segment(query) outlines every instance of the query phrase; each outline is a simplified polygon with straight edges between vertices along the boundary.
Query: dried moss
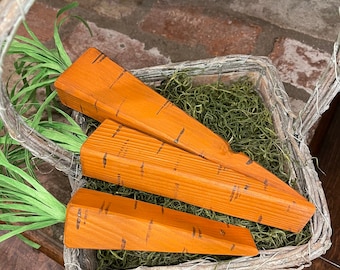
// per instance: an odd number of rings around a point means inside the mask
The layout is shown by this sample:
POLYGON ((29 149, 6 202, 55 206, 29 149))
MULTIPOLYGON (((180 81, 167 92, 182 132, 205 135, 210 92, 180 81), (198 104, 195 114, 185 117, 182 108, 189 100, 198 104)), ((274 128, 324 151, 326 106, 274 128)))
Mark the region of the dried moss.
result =
MULTIPOLYGON (((185 72, 181 72, 164 81, 155 90, 229 142, 235 152, 243 152, 285 181, 289 180, 289 174, 284 166, 288 157, 284 147, 280 142, 276 135, 269 110, 264 105, 261 98, 257 93, 254 84, 247 78, 241 78, 237 81, 227 84, 219 82, 196 86, 185 72)), ((310 235, 309 225, 297 234, 248 221, 217 213, 178 201, 99 181, 92 180, 87 183, 89 188, 121 195, 156 204, 216 220, 246 227, 250 230, 259 249, 269 249, 292 245, 300 245, 308 242, 310 235)), ((126 269, 141 266, 172 265, 204 257, 198 254, 181 254, 167 253, 100 250, 97 254, 100 269, 126 269)), ((232 259, 227 256, 208 256, 212 259, 218 261, 232 259)))

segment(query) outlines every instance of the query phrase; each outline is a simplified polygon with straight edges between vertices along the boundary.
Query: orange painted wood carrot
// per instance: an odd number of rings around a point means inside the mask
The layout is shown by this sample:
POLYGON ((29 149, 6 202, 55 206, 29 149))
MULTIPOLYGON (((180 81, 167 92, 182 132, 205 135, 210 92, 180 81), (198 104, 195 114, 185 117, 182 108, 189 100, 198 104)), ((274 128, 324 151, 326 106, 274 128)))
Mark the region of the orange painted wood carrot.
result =
POLYGON ((299 196, 297 192, 273 174, 242 153, 236 153, 231 150, 229 144, 219 136, 180 109, 139 80, 126 70, 115 63, 95 48, 90 48, 76 61, 56 80, 55 85, 61 101, 67 106, 83 113, 101 122, 106 119, 111 119, 157 138, 163 141, 210 160, 224 167, 229 168, 256 179, 289 194, 299 196))
POLYGON ((87 189, 79 189, 68 204, 64 234, 64 244, 70 248, 104 249, 147 251, 181 253, 189 253, 243 256, 253 256, 259 253, 248 229, 215 221, 148 203, 87 189))
POLYGON ((83 175, 128 187, 171 198, 233 216, 257 222, 289 231, 299 232, 309 220, 315 211, 315 207, 302 196, 297 196, 282 192, 268 185, 266 181, 261 182, 181 149, 161 141, 144 133, 132 129, 114 121, 107 119, 92 133, 82 146, 80 153, 83 175))

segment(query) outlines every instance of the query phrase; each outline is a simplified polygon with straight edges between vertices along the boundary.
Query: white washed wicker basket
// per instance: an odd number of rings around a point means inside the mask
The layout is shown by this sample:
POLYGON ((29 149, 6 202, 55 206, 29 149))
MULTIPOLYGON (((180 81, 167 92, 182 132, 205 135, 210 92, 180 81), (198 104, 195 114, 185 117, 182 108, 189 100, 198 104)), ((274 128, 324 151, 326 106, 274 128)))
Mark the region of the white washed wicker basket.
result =
MULTIPOLYGON (((279 137, 287 146, 290 152, 292 163, 288 164, 292 168, 294 178, 298 179, 298 185, 301 192, 316 205, 317 211, 311 220, 312 236, 307 244, 299 246, 288 246, 276 249, 266 250, 261 250, 259 256, 253 257, 242 257, 223 262, 215 262, 200 260, 190 262, 174 266, 149 267, 154 270, 161 269, 201 269, 301 269, 305 266, 310 264, 312 260, 324 254, 330 248, 331 227, 329 213, 325 196, 311 157, 306 141, 309 133, 323 112, 327 110, 332 100, 340 89, 340 83, 337 76, 338 72, 339 49, 336 41, 333 55, 314 92, 298 117, 291 111, 287 95, 275 68, 267 58, 241 55, 234 55, 211 59, 178 63, 146 68, 132 71, 132 73, 148 84, 156 83, 178 70, 184 70, 198 81, 210 82, 218 80, 225 81, 231 80, 247 75, 256 84, 266 106, 271 110, 276 131, 279 137)), ((55 166, 59 170, 65 172, 69 177, 71 186, 74 191, 84 183, 81 177, 78 157, 54 144, 27 126, 16 112, 10 103, 5 89, 1 83, 0 104, 0 115, 11 136, 32 152, 36 156, 55 166)), ((14 35, 18 26, 35 0, 1 0, 0 5, 0 31, 1 53, 0 63, 3 63, 7 47, 14 35)), ((69 249, 65 248, 64 254, 65 268, 70 270, 77 269, 89 270, 95 268, 94 252, 82 250, 69 249)), ((4 70, 0 67, 0 79, 4 70)), ((147 267, 140 267, 137 269, 150 269, 147 267)))

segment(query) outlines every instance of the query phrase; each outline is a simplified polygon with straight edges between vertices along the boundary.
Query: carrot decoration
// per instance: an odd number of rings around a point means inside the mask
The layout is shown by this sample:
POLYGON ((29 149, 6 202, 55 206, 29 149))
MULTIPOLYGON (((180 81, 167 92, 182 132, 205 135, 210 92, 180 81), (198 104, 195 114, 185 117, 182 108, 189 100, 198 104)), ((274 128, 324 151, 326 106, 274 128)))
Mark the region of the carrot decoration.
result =
POLYGON ((236 153, 231 150, 228 143, 196 120, 188 115, 166 99, 147 86, 126 70, 115 63, 98 50, 90 48, 76 61, 56 80, 55 85, 61 100, 66 106, 83 113, 101 122, 106 119, 110 119, 150 135, 163 141, 212 161, 224 167, 232 169, 238 172, 258 180, 261 184, 265 181, 267 186, 272 186, 283 192, 299 197, 298 192, 293 189, 276 176, 242 153, 236 153))
POLYGON ((314 206, 300 195, 296 196, 282 192, 268 185, 266 181, 261 182, 205 159, 163 142, 157 139, 111 120, 105 120, 93 133, 82 146, 80 154, 83 174, 89 177, 95 178, 116 184, 183 201, 187 203, 237 217, 257 222, 290 231, 297 232, 301 230, 311 217, 315 210, 314 206))
MULTIPOLYGON (((186 252, 191 253, 235 255, 240 256, 244 255, 251 256, 258 253, 252 236, 248 229, 227 224, 192 215, 151 204, 106 193, 85 189, 79 189, 71 199, 66 207, 45 189, 37 180, 21 169, 9 163, 0 150, 0 166, 5 168, 11 177, 0 174, 0 230, 5 231, 0 237, 0 243, 13 236, 18 236, 25 231, 44 228, 59 223, 64 223, 64 243, 69 247, 100 249, 117 249, 166 252, 186 252)), ((24 239, 28 243, 37 248, 37 244, 24 239)))
POLYGON ((242 256, 253 256, 259 253, 248 229, 211 220, 144 202, 87 189, 80 189, 72 198, 67 207, 66 221, 64 234, 66 246, 72 248, 106 249, 171 252, 242 256))

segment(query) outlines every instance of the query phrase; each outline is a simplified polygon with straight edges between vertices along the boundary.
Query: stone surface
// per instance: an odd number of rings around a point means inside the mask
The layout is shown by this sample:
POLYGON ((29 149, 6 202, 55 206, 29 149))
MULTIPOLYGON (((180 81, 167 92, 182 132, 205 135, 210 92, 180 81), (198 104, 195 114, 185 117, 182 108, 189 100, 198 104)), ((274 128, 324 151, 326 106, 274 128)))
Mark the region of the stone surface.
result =
POLYGON ((64 45, 72 60, 74 60, 81 55, 84 51, 90 47, 95 47, 100 50, 113 60, 128 69, 140 68, 143 67, 164 64, 170 62, 170 60, 164 56, 160 54, 157 48, 152 48, 148 50, 145 49, 145 45, 141 42, 114 30, 97 27, 94 23, 89 22, 89 26, 93 32, 93 36, 91 37, 86 27, 82 24, 78 24, 64 41, 64 45))
POLYGON ((136 2, 132 0, 116 1, 104 0, 106 1, 101 1, 101 5, 93 5, 94 10, 98 12, 99 15, 101 15, 116 19, 120 19, 129 15, 137 8, 136 2))
MULTIPOLYGON (((131 15, 132 12, 136 10, 138 6, 139 0, 102 0, 99 2, 96 0, 89 0, 85 1, 79 1, 79 4, 83 7, 96 11, 99 16, 109 17, 109 18, 118 20, 130 15, 131 15)), ((74 0, 67 0, 67 2, 74 2, 74 0)))
POLYGON ((188 45, 193 47, 199 45, 204 46, 205 50, 212 56, 218 56, 230 54, 251 54, 254 48, 257 38, 262 29, 258 25, 248 24, 242 21, 225 16, 221 17, 216 16, 212 17, 204 14, 202 9, 198 7, 192 8, 186 6, 180 7, 172 6, 165 8, 160 5, 155 5, 140 24, 140 28, 146 32, 161 36, 169 40, 188 45))
POLYGON ((234 0, 226 2, 226 4, 231 10, 239 12, 242 14, 262 19, 283 28, 294 30, 317 38, 321 38, 332 42, 335 41, 340 28, 339 6, 340 4, 338 0, 329 0, 325 1, 313 0, 287 0, 278 2, 277 0, 258 0, 254 1, 244 0, 234 0))
POLYGON ((314 88, 321 74, 326 67, 330 59, 330 54, 313 48, 296 40, 288 38, 279 38, 275 43, 273 51, 269 56, 279 71, 282 81, 291 84, 296 87, 304 90, 310 94, 312 94, 314 88))
POLYGON ((291 107, 291 108, 295 115, 297 116, 303 107, 304 107, 305 103, 306 102, 302 102, 304 101, 297 99, 291 98, 289 99, 291 107))

